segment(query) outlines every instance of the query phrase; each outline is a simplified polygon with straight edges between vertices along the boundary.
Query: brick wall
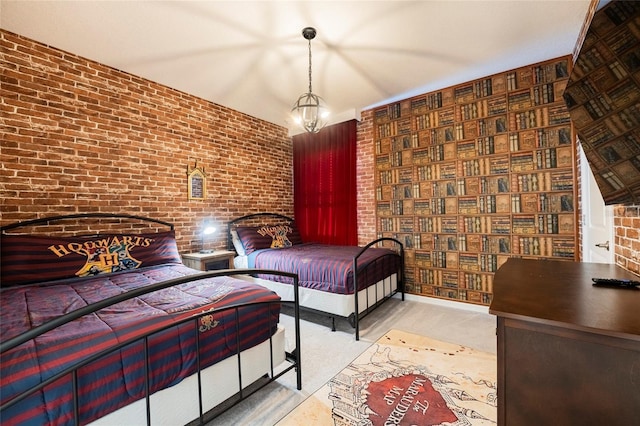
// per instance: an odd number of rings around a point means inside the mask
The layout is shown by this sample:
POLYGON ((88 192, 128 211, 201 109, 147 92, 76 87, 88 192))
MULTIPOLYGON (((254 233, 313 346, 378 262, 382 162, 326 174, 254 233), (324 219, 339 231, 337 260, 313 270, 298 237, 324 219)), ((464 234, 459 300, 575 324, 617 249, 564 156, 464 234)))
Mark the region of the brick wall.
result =
POLYGON ((358 125, 357 144, 357 195, 358 217, 358 244, 362 246, 375 239, 376 235, 375 201, 374 162, 373 119, 373 111, 369 110, 362 113, 361 121, 358 125))
MULTIPOLYGON (((210 102, 5 31, 1 31, 2 84, 0 109, 2 132, 0 191, 2 198, 0 224, 5 224, 37 217, 80 212, 113 212, 143 215, 175 223, 180 251, 191 251, 198 239, 195 235, 198 224, 206 217, 212 217, 222 225, 234 217, 260 211, 272 211, 293 215, 292 145, 286 129, 210 102), (187 166, 194 166, 196 161, 208 175, 206 200, 187 200, 187 166)), ((209 244, 213 248, 224 248, 226 236, 222 229, 209 244)))
POLYGON ((640 206, 617 206, 614 210, 615 254, 615 263, 620 266, 640 276, 640 206))

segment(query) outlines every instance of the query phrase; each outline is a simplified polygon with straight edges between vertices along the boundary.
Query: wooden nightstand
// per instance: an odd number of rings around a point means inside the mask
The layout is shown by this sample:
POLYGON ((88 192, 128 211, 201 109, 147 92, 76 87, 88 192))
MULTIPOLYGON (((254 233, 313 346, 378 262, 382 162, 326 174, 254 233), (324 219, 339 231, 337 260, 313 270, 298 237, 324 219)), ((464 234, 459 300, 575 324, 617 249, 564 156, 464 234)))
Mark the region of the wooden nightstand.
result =
POLYGON ((182 260, 185 266, 198 270, 204 271, 222 269, 233 269, 234 267, 233 260, 235 255, 235 251, 220 250, 209 253, 187 253, 182 255, 182 260))

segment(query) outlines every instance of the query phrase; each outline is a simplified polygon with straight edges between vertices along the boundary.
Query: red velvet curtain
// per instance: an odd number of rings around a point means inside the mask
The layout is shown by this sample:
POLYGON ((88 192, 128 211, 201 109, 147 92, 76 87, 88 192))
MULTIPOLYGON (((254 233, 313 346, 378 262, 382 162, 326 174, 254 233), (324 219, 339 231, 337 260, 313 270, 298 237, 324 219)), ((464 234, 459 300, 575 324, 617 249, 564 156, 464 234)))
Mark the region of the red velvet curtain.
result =
POLYGON ((296 222, 304 242, 318 242, 336 245, 357 245, 356 149, 357 131, 357 122, 354 120, 327 127, 315 134, 304 133, 293 137, 294 193, 294 209, 296 222))

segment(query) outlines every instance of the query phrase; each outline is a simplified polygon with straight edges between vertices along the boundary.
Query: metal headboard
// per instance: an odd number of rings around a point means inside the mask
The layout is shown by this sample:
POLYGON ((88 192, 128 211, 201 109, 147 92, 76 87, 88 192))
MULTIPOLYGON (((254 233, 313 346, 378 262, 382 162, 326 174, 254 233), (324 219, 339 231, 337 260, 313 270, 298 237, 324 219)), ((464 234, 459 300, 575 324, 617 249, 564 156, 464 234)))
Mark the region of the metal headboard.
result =
POLYGON ((124 214, 98 213, 82 213, 78 214, 74 214, 54 216, 40 218, 18 222, 0 227, 0 232, 4 233, 9 230, 21 227, 44 224, 47 224, 51 222, 71 219, 86 218, 99 218, 132 219, 159 224, 170 228, 170 230, 174 230, 174 225, 171 223, 159 220, 141 216, 124 214))
POLYGON ((227 246, 228 250, 235 250, 232 239, 231 231, 240 223, 252 220, 253 219, 265 217, 280 219, 289 223, 294 222, 294 219, 288 216, 279 213, 261 212, 247 215, 231 220, 228 224, 227 240, 228 242, 227 246))

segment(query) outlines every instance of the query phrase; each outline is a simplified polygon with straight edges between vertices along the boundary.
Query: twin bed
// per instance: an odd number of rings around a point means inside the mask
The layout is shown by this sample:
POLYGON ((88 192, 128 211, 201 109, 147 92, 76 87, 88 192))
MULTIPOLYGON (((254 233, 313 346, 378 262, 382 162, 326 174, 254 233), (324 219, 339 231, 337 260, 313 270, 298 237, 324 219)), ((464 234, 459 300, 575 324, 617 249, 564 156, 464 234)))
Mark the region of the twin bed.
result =
POLYGON ((0 415, 3 425, 40 424, 60 425, 167 424, 203 424, 225 409, 291 370, 297 371, 297 388, 301 390, 299 311, 301 307, 349 319, 359 340, 359 320, 399 291, 404 299, 402 280, 404 255, 401 242, 390 238, 377 239, 364 247, 338 247, 302 242, 291 218, 275 213, 261 213, 241 217, 229 223, 230 245, 238 251, 233 270, 198 272, 182 265, 172 224, 138 216, 94 213, 48 217, 1 227, 0 352, 0 415), (291 306, 294 318, 294 330, 284 330, 279 321, 282 306, 291 306))
MULTIPOLYGON (((217 413, 208 411, 226 402, 239 400, 294 368, 297 372, 297 388, 301 389, 299 317, 295 295, 290 303, 264 287, 239 278, 247 271, 229 270, 202 273, 181 265, 172 224, 135 216, 90 214, 39 219, 2 227, 0 313, 1 417, 3 425, 34 424, 66 425, 75 424, 186 424, 192 421, 202 424, 217 413), (283 327, 279 326, 280 307, 285 303, 293 304, 295 314, 295 330, 285 330, 295 339, 295 347, 287 352, 283 327), (138 226, 150 228, 142 232, 138 226)), ((294 274, 266 270, 260 272, 286 277, 298 283, 294 274)))
MULTIPOLYGON (((278 270, 296 274, 299 279, 299 301, 300 307, 330 315, 335 330, 335 317, 346 318, 355 330, 355 339, 359 339, 359 321, 382 303, 399 292, 404 301, 403 275, 404 267, 404 253, 402 243, 392 238, 379 238, 362 247, 356 246, 336 246, 303 241, 293 219, 284 215, 266 212, 247 215, 231 220, 228 225, 229 249, 237 252, 234 262, 235 267, 278 270)), ((265 274, 256 274, 262 285, 273 290, 282 297, 291 297, 294 290, 290 278, 265 274)))

